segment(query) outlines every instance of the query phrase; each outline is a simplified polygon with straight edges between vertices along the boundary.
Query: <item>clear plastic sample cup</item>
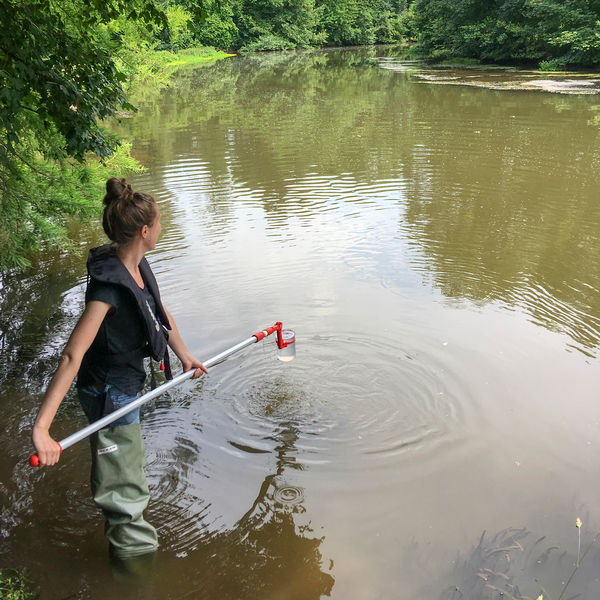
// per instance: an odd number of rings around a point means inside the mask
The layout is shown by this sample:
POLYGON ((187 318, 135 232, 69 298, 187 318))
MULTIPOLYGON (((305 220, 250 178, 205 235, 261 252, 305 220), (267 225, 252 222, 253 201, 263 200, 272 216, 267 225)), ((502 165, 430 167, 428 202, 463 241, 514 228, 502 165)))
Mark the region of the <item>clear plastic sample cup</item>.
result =
POLYGON ((295 331, 288 329, 283 329, 281 332, 283 343, 287 344, 285 347, 277 349, 277 355, 278 359, 285 362, 290 361, 294 359, 296 355, 295 340, 295 331))

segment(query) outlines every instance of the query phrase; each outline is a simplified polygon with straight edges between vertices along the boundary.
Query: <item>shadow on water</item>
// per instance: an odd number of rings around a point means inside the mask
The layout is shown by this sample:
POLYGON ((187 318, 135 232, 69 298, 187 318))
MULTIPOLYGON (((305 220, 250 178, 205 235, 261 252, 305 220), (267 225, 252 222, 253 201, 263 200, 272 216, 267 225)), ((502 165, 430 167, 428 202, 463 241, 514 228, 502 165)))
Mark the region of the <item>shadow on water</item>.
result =
POLYGON ((57 352, 61 350, 66 339, 61 334, 72 325, 74 316, 80 311, 82 300, 78 285, 82 282, 81 273, 81 260, 62 261, 38 259, 25 273, 7 272, 0 274, 0 381, 25 381, 33 387, 41 386, 53 367, 57 352))

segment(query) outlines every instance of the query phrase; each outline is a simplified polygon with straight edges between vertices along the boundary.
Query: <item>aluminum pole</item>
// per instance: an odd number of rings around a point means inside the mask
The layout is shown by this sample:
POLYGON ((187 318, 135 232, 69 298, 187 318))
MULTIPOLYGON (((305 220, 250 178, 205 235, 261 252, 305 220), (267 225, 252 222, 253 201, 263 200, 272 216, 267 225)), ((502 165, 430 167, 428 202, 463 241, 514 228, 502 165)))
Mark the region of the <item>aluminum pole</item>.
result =
MULTIPOLYGON (((186 380, 192 377, 196 369, 192 369, 175 377, 169 381, 111 413, 58 442, 62 452, 64 450, 106 426, 145 403, 153 399, 186 380)), ((277 328, 269 328, 261 332, 254 335, 224 351, 216 355, 203 363, 206 368, 213 366, 226 358, 268 335, 277 328)), ((37 454, 32 454, 29 459, 31 466, 39 466, 39 458, 37 454)))

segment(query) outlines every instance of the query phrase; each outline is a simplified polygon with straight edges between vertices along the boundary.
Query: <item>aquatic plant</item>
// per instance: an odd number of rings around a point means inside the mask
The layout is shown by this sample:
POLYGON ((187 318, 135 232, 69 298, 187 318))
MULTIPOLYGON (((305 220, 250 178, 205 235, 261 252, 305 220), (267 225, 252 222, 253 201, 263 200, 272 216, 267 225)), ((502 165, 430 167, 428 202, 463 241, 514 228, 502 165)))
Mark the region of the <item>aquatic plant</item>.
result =
POLYGON ((567 65, 564 60, 558 58, 556 59, 544 60, 539 63, 539 70, 545 72, 555 72, 566 71, 567 65))
POLYGON ((31 590, 30 584, 24 572, 5 569, 0 569, 0 597, 4 600, 32 600, 40 596, 31 590))
POLYGON ((564 580, 561 574, 565 572, 563 561, 568 555, 567 551, 560 552, 558 546, 552 545, 544 548, 545 536, 539 538, 530 545, 525 542, 530 533, 524 529, 505 529, 488 540, 484 530, 477 545, 466 560, 457 563, 455 573, 459 578, 458 583, 446 588, 442 593, 440 600, 465 600, 469 599, 488 600, 503 598, 510 600, 564 600, 584 560, 599 538, 600 534, 596 535, 582 554, 581 549, 581 521, 578 517, 575 524, 578 532, 578 544, 577 559, 574 563, 568 578, 564 580), (528 595, 522 590, 526 587, 537 589, 535 595, 528 595), (527 579, 527 575, 533 568, 537 572, 532 581, 527 579), (544 579, 551 581, 545 586, 544 579), (550 592, 554 587, 557 591, 550 592))

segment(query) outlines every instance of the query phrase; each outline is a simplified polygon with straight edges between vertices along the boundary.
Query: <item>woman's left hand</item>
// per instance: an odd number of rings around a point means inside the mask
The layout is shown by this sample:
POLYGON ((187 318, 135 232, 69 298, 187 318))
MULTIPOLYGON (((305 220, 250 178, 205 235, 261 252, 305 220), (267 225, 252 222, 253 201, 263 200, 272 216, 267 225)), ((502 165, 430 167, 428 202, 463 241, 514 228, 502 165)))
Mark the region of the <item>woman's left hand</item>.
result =
POLYGON ((173 318, 163 305, 163 308, 168 317, 171 328, 168 341, 169 345, 181 361, 183 366, 183 371, 187 372, 191 369, 195 369, 192 379, 200 378, 204 373, 208 373, 206 367, 191 354, 183 341, 173 318))
POLYGON ((193 374, 192 379, 198 378, 205 373, 209 373, 203 363, 199 361, 193 357, 190 358, 183 361, 182 362, 184 373, 191 369, 195 369, 194 376, 193 374))

